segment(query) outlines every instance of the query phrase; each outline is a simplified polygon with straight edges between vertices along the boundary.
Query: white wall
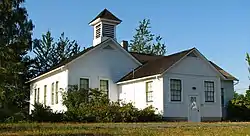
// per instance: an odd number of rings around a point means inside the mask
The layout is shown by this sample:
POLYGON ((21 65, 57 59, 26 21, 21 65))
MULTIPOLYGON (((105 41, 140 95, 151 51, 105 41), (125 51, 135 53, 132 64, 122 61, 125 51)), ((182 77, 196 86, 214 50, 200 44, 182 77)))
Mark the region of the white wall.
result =
POLYGON ((116 46, 121 46, 115 44, 111 41, 103 45, 102 45, 98 47, 94 51, 89 53, 73 62, 68 66, 69 72, 69 85, 74 85, 79 84, 79 81, 81 77, 89 78, 90 84, 90 88, 99 88, 99 83, 100 79, 108 79, 109 81, 109 98, 114 101, 118 101, 118 92, 116 82, 130 71, 139 66, 139 64, 135 62, 135 61, 119 48, 116 46), (106 46, 109 45, 114 49, 101 49, 106 46))
POLYGON ((222 80, 221 83, 221 87, 224 88, 224 103, 227 104, 229 100, 230 102, 231 98, 232 100, 234 96, 234 83, 231 79, 231 82, 230 80, 228 81, 222 80))
MULTIPOLYGON (((47 96, 46 105, 52 107, 50 108, 54 111, 65 111, 66 109, 66 108, 62 103, 62 92, 66 90, 68 86, 68 81, 67 79, 68 75, 68 71, 67 69, 63 69, 56 72, 50 74, 38 80, 31 82, 30 87, 30 113, 33 108, 34 100, 34 90, 40 88, 39 101, 39 103, 44 103, 44 85, 47 85, 47 96), (58 86, 59 90, 58 97, 58 104, 56 104, 52 105, 51 100, 52 99, 51 90, 52 83, 54 82, 54 95, 56 90, 55 85, 58 80, 58 86), (63 89, 60 89, 61 88, 63 89)), ((55 98, 54 99, 55 101, 55 98)))
POLYGON ((190 95, 198 95, 200 99, 200 111, 201 117, 221 117, 221 103, 220 99, 221 95, 220 90, 221 87, 220 78, 217 74, 209 65, 205 63, 205 61, 198 57, 186 57, 175 66, 171 69, 163 76, 164 102, 164 117, 188 117, 188 106, 189 102, 188 97, 190 95), (170 98, 169 94, 170 86, 169 86, 171 78, 176 79, 181 79, 182 81, 182 101, 180 102, 170 102, 170 98), (211 103, 205 102, 204 83, 204 81, 214 81, 215 89, 215 101, 214 103, 210 102, 211 103), (193 90, 193 87, 196 87, 196 90, 193 90))
POLYGON ((135 106, 136 107, 140 109, 146 108, 147 106, 152 105, 153 107, 158 109, 157 111, 161 113, 163 112, 163 78, 160 77, 154 78, 138 81, 132 82, 125 84, 123 84, 119 85, 119 99, 126 103, 132 102, 135 106), (146 82, 148 82, 149 81, 153 81, 152 85, 153 91, 153 102, 147 103, 146 100, 146 82))
POLYGON ((224 90, 224 106, 222 107, 223 109, 223 113, 222 111, 223 117, 226 117, 226 107, 228 103, 232 98, 233 100, 234 94, 234 82, 232 81, 225 81, 225 80, 223 81, 222 79, 221 84, 221 88, 225 89, 224 90))

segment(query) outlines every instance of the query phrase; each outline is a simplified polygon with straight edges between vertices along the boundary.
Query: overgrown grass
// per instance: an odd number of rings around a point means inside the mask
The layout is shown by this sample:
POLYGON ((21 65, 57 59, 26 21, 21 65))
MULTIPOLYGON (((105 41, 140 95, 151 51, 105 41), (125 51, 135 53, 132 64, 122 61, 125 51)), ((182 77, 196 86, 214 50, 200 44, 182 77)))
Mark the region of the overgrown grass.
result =
POLYGON ((163 122, 165 123, 85 123, 87 124, 79 123, 27 123, 5 124, 0 124, 0 136, 12 136, 44 135, 64 136, 68 135, 75 136, 104 136, 117 135, 140 136, 146 135, 159 136, 171 136, 194 135, 198 136, 203 135, 216 135, 221 136, 226 135, 224 136, 235 135, 245 135, 245 136, 250 134, 250 123, 189 123, 183 122, 173 123, 169 123, 163 122))

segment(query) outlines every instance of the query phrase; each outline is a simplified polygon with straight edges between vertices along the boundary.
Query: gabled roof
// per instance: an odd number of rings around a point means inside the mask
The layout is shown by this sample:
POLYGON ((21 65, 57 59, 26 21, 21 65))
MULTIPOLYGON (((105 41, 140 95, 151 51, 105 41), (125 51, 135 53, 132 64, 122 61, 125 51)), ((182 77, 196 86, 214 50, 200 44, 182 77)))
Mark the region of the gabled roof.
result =
MULTIPOLYGON (((131 53, 134 57, 138 59, 143 65, 140 66, 133 71, 132 71, 120 79, 118 82, 121 82, 136 79, 161 74, 171 67, 175 64, 185 56, 194 50, 197 50, 194 48, 186 50, 177 53, 166 56, 159 56, 149 55, 137 53, 131 53)), ((223 76, 228 80, 238 80, 227 72, 215 64, 213 62, 209 61, 216 70, 223 76)))
POLYGON ((143 64, 147 63, 147 62, 155 60, 159 58, 162 58, 164 56, 156 55, 152 55, 141 53, 133 52, 131 52, 129 53, 143 64))
POLYGON ((105 40, 95 46, 91 46, 91 47, 85 49, 79 53, 61 62, 55 66, 51 68, 45 72, 44 72, 40 74, 34 78, 28 81, 29 82, 30 82, 37 79, 38 78, 39 78, 47 73, 52 72, 50 71, 56 70, 56 69, 68 64, 80 57, 85 54, 91 51, 105 43, 109 41, 113 41, 114 43, 119 45, 118 47, 121 49, 136 62, 141 65, 140 61, 136 59, 133 55, 129 53, 123 48, 122 48, 118 42, 111 38, 109 38, 105 40))
POLYGON ((122 21, 118 18, 105 8, 104 10, 97 15, 94 19, 89 22, 90 23, 91 23, 96 20, 96 19, 101 18, 112 20, 121 22, 122 21))
MULTIPOLYGON (((173 54, 171 55, 158 57, 157 59, 150 61, 149 61, 143 65, 137 68, 133 71, 132 71, 118 81, 119 82, 130 80, 138 78, 160 74, 162 73, 173 65, 179 60, 186 55, 191 51, 194 49, 190 49, 188 50, 187 50, 173 54)), ((139 58, 144 58, 140 61, 144 61, 144 59, 145 57, 136 57, 139 58)), ((152 59, 151 57, 150 59, 152 59)))
POLYGON ((226 79, 231 80, 239 81, 239 80, 227 72, 217 65, 211 61, 208 61, 220 72, 226 79))

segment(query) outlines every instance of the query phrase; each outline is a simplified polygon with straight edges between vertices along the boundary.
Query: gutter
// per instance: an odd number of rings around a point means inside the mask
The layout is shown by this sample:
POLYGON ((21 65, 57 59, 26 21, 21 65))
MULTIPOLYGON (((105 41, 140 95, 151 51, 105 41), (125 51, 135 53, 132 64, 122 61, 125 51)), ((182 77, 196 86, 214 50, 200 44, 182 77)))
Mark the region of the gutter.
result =
POLYGON ((56 71, 61 70, 65 68, 65 65, 62 66, 50 71, 43 74, 30 80, 24 83, 29 83, 38 79, 52 73, 56 71))
POLYGON ((130 80, 118 82, 116 84, 118 85, 128 83, 137 81, 146 79, 151 78, 156 78, 160 76, 160 74, 155 74, 157 75, 148 76, 140 78, 138 78, 130 80))

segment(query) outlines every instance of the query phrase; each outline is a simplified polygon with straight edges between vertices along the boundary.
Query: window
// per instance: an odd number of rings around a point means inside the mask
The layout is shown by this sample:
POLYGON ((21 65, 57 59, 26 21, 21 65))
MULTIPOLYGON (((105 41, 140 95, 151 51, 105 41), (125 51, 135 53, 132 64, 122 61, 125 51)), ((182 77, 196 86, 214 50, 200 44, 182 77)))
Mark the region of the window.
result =
POLYGON ((46 105, 47 95, 47 85, 44 85, 44 105, 46 105))
POLYGON ((221 104, 223 108, 224 106, 224 88, 221 88, 221 104))
POLYGON ((108 96, 109 93, 109 85, 108 80, 100 80, 100 90, 105 91, 108 96))
POLYGON ((37 103, 39 103, 39 101, 40 95, 39 97, 40 93, 40 88, 38 88, 37 91, 37 103))
POLYGON ((58 104, 58 88, 59 90, 58 86, 59 82, 57 80, 56 84, 56 88, 55 97, 55 103, 58 104))
POLYGON ((54 83, 52 83, 51 88, 51 104, 54 105, 54 83))
POLYGON ((89 79, 85 78, 80 78, 80 89, 83 89, 88 90, 89 88, 89 79))
POLYGON ((181 86, 181 80, 177 79, 170 79, 170 85, 171 97, 171 101, 181 101, 181 96, 182 86, 181 88, 182 84, 181 86))
POLYGON ((101 35, 101 24, 100 24, 96 26, 96 38, 99 38, 101 35))
POLYGON ((37 89, 34 89, 34 105, 36 103, 37 91, 37 89))
POLYGON ((205 92, 205 102, 214 102, 214 82, 210 81, 206 81, 204 82, 205 92))
POLYGON ((153 102, 153 92, 152 83, 153 83, 151 80, 150 82, 146 82, 146 101, 149 102, 153 102))

